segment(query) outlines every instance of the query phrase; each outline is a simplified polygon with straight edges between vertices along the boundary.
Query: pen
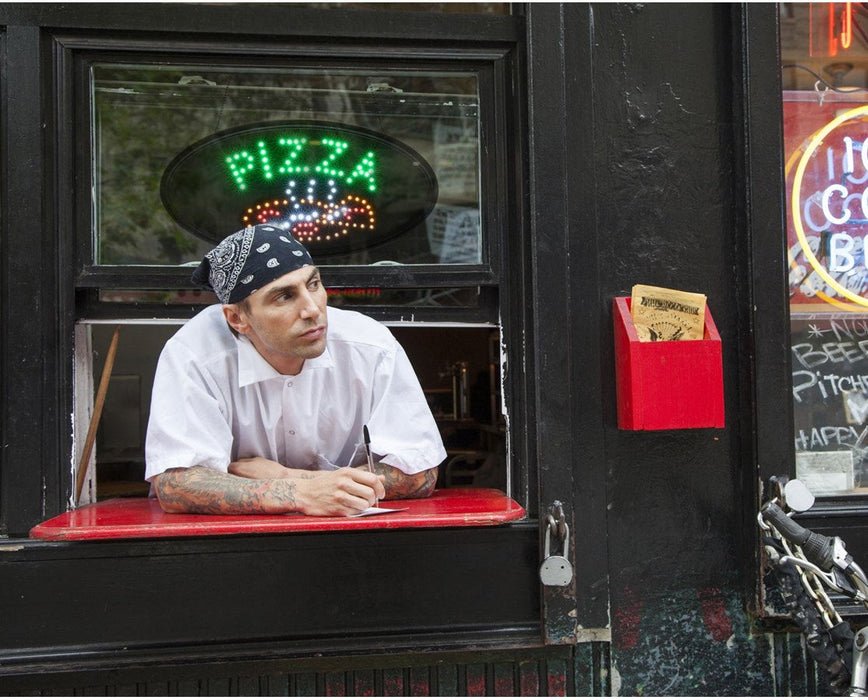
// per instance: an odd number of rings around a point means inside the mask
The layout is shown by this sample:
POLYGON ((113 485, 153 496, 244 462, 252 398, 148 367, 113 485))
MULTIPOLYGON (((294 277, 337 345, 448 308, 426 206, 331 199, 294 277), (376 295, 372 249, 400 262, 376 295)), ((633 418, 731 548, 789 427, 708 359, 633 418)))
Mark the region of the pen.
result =
MULTIPOLYGON (((364 440, 364 444, 368 468, 369 472, 374 473, 372 453, 370 447, 370 437, 368 429, 365 424, 363 427, 364 440)), ((375 495, 375 500, 374 507, 378 507, 378 499, 375 495)))

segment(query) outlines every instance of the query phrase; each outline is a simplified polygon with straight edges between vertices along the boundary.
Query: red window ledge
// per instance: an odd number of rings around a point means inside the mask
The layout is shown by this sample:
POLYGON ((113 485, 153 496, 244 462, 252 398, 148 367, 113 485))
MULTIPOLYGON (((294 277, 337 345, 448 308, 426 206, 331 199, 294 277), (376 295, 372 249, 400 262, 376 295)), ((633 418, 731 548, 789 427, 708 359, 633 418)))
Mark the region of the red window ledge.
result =
POLYGON ((526 509, 497 489, 454 488, 437 490, 430 498, 387 502, 381 502, 381 506, 406 509, 390 513, 351 518, 341 517, 314 517, 297 514, 277 515, 202 515, 165 513, 154 498, 117 498, 87 505, 55 517, 32 528, 29 537, 44 540, 99 540, 133 538, 176 537, 360 530, 486 526, 502 524, 523 518, 526 509))

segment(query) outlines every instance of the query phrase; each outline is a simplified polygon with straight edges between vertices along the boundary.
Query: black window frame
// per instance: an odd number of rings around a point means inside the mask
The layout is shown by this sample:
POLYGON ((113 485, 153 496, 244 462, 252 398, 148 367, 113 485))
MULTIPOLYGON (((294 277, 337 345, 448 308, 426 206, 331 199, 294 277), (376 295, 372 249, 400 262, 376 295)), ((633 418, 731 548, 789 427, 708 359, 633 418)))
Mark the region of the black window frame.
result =
MULTIPOLYGON (((188 37, 178 44, 167 45, 164 39, 150 35, 117 37, 88 31, 59 34, 56 38, 61 48, 56 55, 60 85, 72 85, 72 89, 59 97, 59 110, 71 118, 73 152, 67 153, 72 182, 88 184, 63 193, 75 213, 76 281, 76 320, 160 318, 174 319, 190 317, 202 307, 142 303, 130 304, 99 301, 99 289, 195 289, 189 278, 189 268, 174 266, 123 266, 95 265, 92 209, 92 126, 90 73, 92 64, 203 64, 245 68, 326 69, 369 69, 377 73, 389 68, 405 70, 475 73, 478 79, 480 110, 480 148, 488 155, 480 160, 480 199, 483 241, 481 264, 381 266, 353 266, 319 265, 328 287, 371 287, 409 289, 440 287, 474 287, 479 290, 478 305, 462 308, 418 306, 348 306, 387 323, 412 317, 416 322, 483 323, 499 328, 505 338, 510 333, 508 320, 502 319, 499 300, 510 241, 520 241, 520 219, 509 214, 520 209, 511 190, 509 173, 517 167, 509 144, 507 95, 515 79, 516 58, 510 46, 457 47, 450 41, 430 41, 426 46, 396 40, 390 45, 387 58, 376 43, 335 39, 327 45, 313 45, 304 41, 259 42, 250 37, 188 37)), ((517 498, 527 503, 528 470, 513 457, 503 466, 512 470, 509 482, 517 485, 517 498)), ((512 399, 509 404, 518 411, 525 402, 512 399)), ((510 387, 509 397, 520 387, 510 387)))
MULTIPOLYGON (((437 580, 424 583, 439 605, 420 605, 411 597, 399 601, 415 624, 410 638, 387 638, 382 649, 437 643, 475 645, 570 643, 581 633, 588 639, 606 639, 609 600, 597 590, 607 571, 605 539, 605 473, 599 368, 601 348, 586 338, 603 338, 604 323, 593 304, 569 305, 570 294, 592 299, 598 292, 596 274, 574 277, 565 253, 571 245, 594 257, 582 233, 593 227, 594 175, 570 166, 589 158, 594 146, 590 128, 574 141, 559 109, 568 102, 593 126, 593 103, 563 71, 568 64, 590 74, 594 11, 587 5, 517 7, 511 17, 465 16, 361 10, 320 11, 283 5, 258 9, 281 19, 293 14, 292 40, 327 47, 331 40, 378 42, 384 52, 394 52, 396 43, 424 52, 435 37, 447 54, 468 47, 508 53, 509 79, 501 84, 495 125, 506 138, 508 167, 496 173, 505 183, 509 203, 496 202, 510 230, 500 251, 499 322, 508 351, 510 459, 517 472, 512 495, 528 507, 527 520, 495 528, 347 534, 310 535, 294 540, 304 552, 316 551, 334 566, 335 551, 354 551, 358 545, 396 547, 395 565, 428 546, 437 556, 422 556, 414 564, 437 580), (569 551, 581 573, 564 589, 540 587, 537 572, 545 532, 537 519, 561 498, 571 525, 569 551), (450 607, 440 599, 441 585, 457 591, 470 575, 496 609, 451 620, 445 629, 437 612, 450 607), (560 200, 567 185, 576 193, 567 208, 560 200), (579 387, 595 387, 590 398, 573 391, 579 387)), ((129 658, 139 659, 167 639, 156 616, 124 609, 113 630, 104 630, 88 613, 103 606, 97 583, 120 565, 136 591, 165 564, 173 571, 197 576, 201 562, 216 566, 230 555, 232 583, 243 588, 248 570, 273 552, 288 567, 293 564, 286 537, 222 537, 104 543, 47 543, 25 539, 30 526, 68 507, 72 476, 70 448, 74 338, 77 310, 93 311, 92 287, 77 291, 77 219, 68 215, 89 150, 76 141, 72 65, 65 50, 77 42, 104 42, 109 35, 132 43, 153 32, 176 48, 197 33, 212 40, 231 35, 281 41, 267 20, 249 18, 243 6, 159 5, 159 17, 151 5, 8 5, 0 6, 0 24, 10 29, 9 56, 15 55, 8 103, 16 104, 2 135, 17 147, 3 164, 21 180, 3 182, 9 205, 0 212, 2 241, 20 241, 19 254, 2 265, 4 327, 0 329, 0 378, 4 391, 0 477, 0 536, 13 537, 0 553, 0 571, 12 572, 15 584, 56 601, 57 629, 80 631, 92 646, 81 652, 63 645, 49 628, 35 625, 22 665, 43 657, 45 644, 98 665, 113 653, 126 621, 141 614, 142 629, 126 626, 137 639, 129 658), (65 606, 58 587, 86 592, 82 606, 65 606)), ((348 646, 364 652, 382 631, 374 608, 350 620, 361 632, 348 646)), ((174 640, 173 658, 217 658, 221 651, 204 652, 196 639, 210 639, 211 625, 192 632, 193 639, 174 640)), ((343 647, 333 639, 298 639, 289 635, 279 649, 328 650, 343 647)), ((260 654, 253 618, 232 632, 251 654, 260 654)), ((152 315, 146 304, 111 309, 111 316, 133 319, 152 315)), ((407 310, 363 310, 386 321, 407 310)), ((285 615, 293 611, 285 596, 269 588, 285 615)), ((383 568, 388 583, 398 579, 401 569, 383 568)), ((25 613, 43 617, 45 603, 25 613)), ((416 320, 444 320, 425 311, 416 320)), ((195 311, 172 308, 174 318, 195 311)))
MULTIPOLYGON (((756 515, 760 503, 772 493, 771 477, 779 476, 795 478, 795 454, 791 338, 786 232, 783 121, 779 8, 747 3, 741 13, 742 36, 736 48, 744 58, 736 77, 744 86, 743 112, 735 116, 744 126, 738 164, 744 170, 744 224, 748 233, 746 252, 749 261, 747 288, 752 290, 750 304, 740 323, 741 352, 749 361, 746 366, 751 391, 739 397, 743 420, 752 424, 753 442, 743 444, 745 463, 755 465, 756 471, 745 470, 744 493, 752 495, 744 509, 743 524, 753 535, 746 543, 748 606, 761 630, 770 618, 772 627, 784 612, 775 608, 763 579, 764 561, 756 515), (765 183, 761 197, 751 196, 760 189, 759 183, 765 183), (777 96, 770 104, 768 95, 777 96)), ((841 536, 857 561, 868 557, 868 497, 856 494, 833 494, 820 496, 810 511, 798 517, 804 526, 830 536, 841 536)), ((840 598, 834 602, 843 612, 863 625, 866 618, 864 611, 840 598)))
MULTIPOLYGON (((787 155, 784 150, 782 65, 780 41, 780 7, 776 6, 775 44, 774 69, 764 62, 766 74, 755 79, 776 96, 774 109, 751 117, 756 120, 756 132, 762 130, 764 138, 777 140, 779 153, 776 163, 779 169, 780 193, 772 193, 766 205, 771 216, 773 206, 781 212, 781 241, 779 250, 770 242, 761 249, 756 247, 759 255, 773 255, 775 263, 780 258, 783 269, 785 304, 783 312, 772 315, 773 309, 769 309, 767 317, 775 323, 771 329, 778 333, 782 332, 786 348, 785 357, 767 360, 768 366, 774 373, 768 378, 776 380, 780 372, 786 372, 785 393, 788 410, 774 420, 768 419, 769 429, 782 431, 790 438, 788 444, 779 446, 766 460, 760 461, 760 473, 769 494, 768 479, 774 476, 796 477, 796 423, 793 402, 793 385, 792 322, 789 300, 787 236, 787 220, 784 213, 790 205, 787 198, 784 168, 787 155)), ((860 547, 868 558, 868 526, 864 535, 858 532, 858 521, 849 518, 868 518, 868 493, 841 493, 818 494, 810 515, 803 516, 819 526, 833 528, 838 523, 847 528, 857 528, 855 536, 860 542, 860 547)), ((771 280, 759 278, 757 282, 762 291, 770 291, 777 302, 781 292, 771 280)), ((771 445, 769 440, 761 440, 762 446, 771 445)), ((766 162, 773 162, 770 155, 766 162)))
MULTIPOLYGON (((516 170, 522 158, 507 147, 523 120, 512 107, 520 76, 522 17, 461 16, 460 21, 439 13, 402 13, 361 10, 323 12, 306 8, 280 8, 273 11, 298 17, 290 37, 273 36, 262 22, 251 19, 243 10, 161 7, 169 14, 160 20, 148 15, 146 7, 131 13, 116 8, 102 14, 97 6, 83 5, 78 12, 56 12, 56 6, 30 7, 23 4, 7 6, 9 24, 32 24, 39 37, 38 69, 33 73, 39 96, 25 96, 46 126, 40 143, 41 165, 52 178, 43 182, 39 220, 46 239, 43 248, 55 254, 46 285, 31 280, 32 289, 48 289, 55 312, 41 317, 59 328, 51 385, 57 402, 40 441, 50 446, 57 465, 39 476, 40 499, 25 507, 19 497, 5 501, 1 517, 5 532, 23 535, 32 524, 68 508, 71 483, 72 448, 66 419, 73 411, 73 324, 78 320, 188 318, 203 307, 141 303, 115 304, 98 301, 99 285, 151 288, 192 288, 188 269, 112 268, 91 265, 91 130, 89 68, 90 62, 149 59, 190 61, 220 55, 226 63, 333 65, 348 67, 355 58, 373 65, 432 67, 478 71, 480 96, 494 100, 481 121, 484 242, 483 264, 450 266, 425 265, 384 268, 321 266, 329 287, 370 286, 375 274, 378 284, 410 289, 446 286, 479 288, 479 306, 464 308, 356 307, 383 322, 412 318, 422 322, 481 323, 500 327, 504 338, 520 329, 523 310, 508 312, 524 294, 525 271, 510 260, 506 248, 526 246, 524 202, 517 189, 523 177, 516 170), (49 28, 41 25, 43 12, 54 20, 49 28), (238 32, 226 32, 228 15, 238 32), (500 283, 507 278, 517 290, 513 292, 500 283)), ((512 440, 515 496, 527 504, 528 485, 526 449, 512 440)), ((512 371, 511 425, 524 425, 522 371, 512 371)), ((515 357, 509 363, 520 368, 525 358, 515 357)))
MULTIPOLYGON (((792 363, 785 208, 787 204, 784 174, 784 150, 779 8, 775 6, 775 13, 756 11, 748 4, 746 14, 744 50, 750 52, 751 60, 746 63, 745 84, 750 87, 745 100, 745 167, 750 179, 774 183, 775 187, 768 186, 761 200, 750 199, 745 216, 752 233, 749 252, 752 260, 753 313, 749 323, 755 339, 749 352, 754 356, 755 409, 757 429, 756 456, 759 477, 768 496, 768 480, 775 476, 795 477, 795 434, 792 398, 792 363), (775 95, 776 99, 771 108, 764 97, 769 94, 775 95), (784 398, 785 411, 777 401, 768 397, 784 398)), ((819 496, 808 518, 820 520, 868 515, 868 495, 840 493, 819 496)), ((851 526, 853 522, 844 520, 844 526, 851 526)))
MULTIPOLYGON (((70 63, 68 80, 75 86, 71 112, 76 120, 74 140, 80 146, 76 155, 76 182, 88 182, 92 175, 85 145, 91 143, 91 128, 89 71, 92 64, 180 64, 272 69, 368 70, 377 75, 397 68, 401 70, 475 73, 478 79, 480 111, 480 141, 488 156, 480 160, 482 239, 481 264, 435 264, 388 267, 320 265, 332 285, 343 287, 377 285, 394 288, 423 288, 433 286, 495 286, 501 281, 501 240, 509 240, 508 203, 508 149, 503 117, 507 110, 502 97, 508 79, 508 49, 481 49, 470 47, 460 50, 441 42, 422 50, 410 44, 392 46, 395 57, 384 59, 378 46, 334 43, 330 55, 312 59, 310 47, 302 43, 283 42, 267 47, 249 40, 189 40, 184 47, 168 46, 156 38, 118 40, 96 36, 64 37, 64 63, 70 63)), ((81 288, 114 288, 191 289, 188 269, 176 266, 131 266, 94 264, 90 194, 79 187, 76 204, 77 286, 81 288)))

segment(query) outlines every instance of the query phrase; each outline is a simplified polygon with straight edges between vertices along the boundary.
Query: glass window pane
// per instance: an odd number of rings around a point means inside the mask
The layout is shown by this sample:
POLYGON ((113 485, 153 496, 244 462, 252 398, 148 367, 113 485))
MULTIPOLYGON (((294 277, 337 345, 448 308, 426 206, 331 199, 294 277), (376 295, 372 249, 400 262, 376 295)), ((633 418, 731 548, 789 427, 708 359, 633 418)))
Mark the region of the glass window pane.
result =
POLYGON ((95 157, 95 263, 101 265, 177 265, 198 261, 218 240, 249 223, 268 221, 285 227, 306 242, 317 262, 332 265, 363 265, 387 261, 403 264, 476 264, 484 261, 480 212, 479 104, 477 76, 471 72, 310 70, 101 64, 91 66, 95 157))
POLYGON ((782 72, 787 220, 786 242, 788 255, 796 461, 796 474, 816 493, 868 492, 868 257, 864 251, 868 227, 868 49, 868 13, 855 3, 795 3, 781 5, 782 72))

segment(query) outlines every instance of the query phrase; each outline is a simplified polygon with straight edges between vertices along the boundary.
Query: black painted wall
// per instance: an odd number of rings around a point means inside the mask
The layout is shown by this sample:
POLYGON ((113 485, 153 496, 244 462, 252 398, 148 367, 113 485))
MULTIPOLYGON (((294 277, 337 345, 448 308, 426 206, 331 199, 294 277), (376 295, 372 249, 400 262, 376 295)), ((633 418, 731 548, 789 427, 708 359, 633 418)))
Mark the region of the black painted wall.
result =
MULTIPOLYGON (((632 284, 643 283, 705 293, 723 342, 727 428, 650 432, 617 430, 611 375, 606 374, 613 362, 609 330, 603 337, 607 534, 614 682, 622 694, 756 694, 769 692, 767 647, 750 636, 745 613, 745 576, 750 576, 752 543, 744 528, 746 513, 752 509, 751 495, 742 489, 755 467, 745 457, 744 441, 754 441, 742 414, 741 393, 747 391, 740 333, 752 292, 747 284, 749 240, 739 149, 743 147, 743 126, 739 121, 742 85, 737 82, 739 32, 732 6, 701 4, 594 5, 594 60, 592 94, 595 107, 594 154, 599 314, 611 320, 611 297, 629 295, 632 284)), ((772 260, 766 275, 781 275, 772 260)))
MULTIPOLYGON (((595 69, 597 115, 601 115, 594 153, 597 178, 600 284, 600 311, 610 317, 610 298, 629 295, 632 284, 643 283, 704 293, 723 340, 727 428, 674 431, 617 431, 610 404, 605 438, 608 473, 608 519, 613 589, 636 588, 639 580, 651 600, 655 590, 734 585, 720 576, 739 567, 735 523, 740 505, 735 497, 739 450, 737 424, 738 358, 738 297, 733 275, 737 266, 733 142, 730 30, 727 8, 696 5, 630 7, 614 5, 595 8, 595 35, 599 37, 595 69)), ((604 365, 613 361, 611 348, 604 349, 604 365)))

